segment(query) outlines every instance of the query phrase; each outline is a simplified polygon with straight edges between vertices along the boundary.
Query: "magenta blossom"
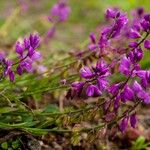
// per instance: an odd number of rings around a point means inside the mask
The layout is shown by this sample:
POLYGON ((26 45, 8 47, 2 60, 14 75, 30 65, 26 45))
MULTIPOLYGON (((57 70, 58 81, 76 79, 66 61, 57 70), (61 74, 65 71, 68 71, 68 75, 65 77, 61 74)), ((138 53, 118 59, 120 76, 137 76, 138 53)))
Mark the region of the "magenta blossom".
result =
POLYGON ((91 97, 94 96, 98 96, 102 94, 98 87, 94 85, 89 85, 86 90, 86 91, 87 96, 91 97))
POLYGON ((82 52, 80 58, 84 60, 82 65, 86 64, 80 71, 81 76, 81 81, 75 82, 75 85, 71 84, 71 88, 69 89, 69 93, 71 98, 76 97, 75 96, 83 100, 89 97, 98 97, 98 101, 95 106, 102 107, 104 116, 102 122, 106 125, 112 124, 110 116, 114 116, 114 122, 119 122, 119 128, 121 132, 125 132, 129 121, 132 128, 136 128, 137 118, 135 114, 136 108, 140 103, 150 104, 150 70, 143 70, 140 62, 143 58, 144 54, 144 47, 149 50, 150 48, 150 42, 148 39, 150 32, 150 14, 144 14, 144 9, 138 9, 132 20, 128 20, 127 15, 121 12, 117 9, 108 9, 106 13, 107 22, 111 24, 103 28, 99 36, 92 33, 90 35, 90 43, 88 46, 89 50, 92 50, 92 56, 84 55, 88 51, 82 52), (114 23, 112 25, 111 19, 114 23), (108 117, 106 122, 106 116, 108 117))
POLYGON ((14 73, 12 69, 12 61, 3 59, 4 71, 4 76, 9 76, 9 78, 11 82, 14 81, 15 77, 14 73))
POLYGON ((149 50, 150 50, 150 41, 149 40, 145 40, 144 45, 145 48, 149 50))
POLYGON ((59 21, 57 22, 62 22, 66 20, 67 20, 68 17, 70 13, 70 9, 71 10, 69 6, 67 6, 66 2, 62 0, 60 1, 52 7, 50 11, 51 15, 50 17, 53 22, 55 17, 56 17, 57 21, 55 22, 59 21))
POLYGON ((122 119, 119 126, 121 132, 124 133, 128 125, 128 117, 126 117, 122 119))
POLYGON ((137 117, 135 113, 131 115, 130 118, 130 123, 133 128, 135 128, 137 123, 137 117))
POLYGON ((39 46, 40 42, 40 38, 39 36, 35 34, 31 34, 29 37, 24 39, 24 43, 20 43, 19 40, 16 44, 16 52, 18 53, 20 61, 19 59, 19 61, 17 65, 18 65, 17 68, 17 72, 20 76, 23 72, 23 70, 26 70, 27 72, 31 72, 32 68, 32 65, 34 61, 40 59, 41 57, 41 56, 40 52, 37 52, 36 50, 39 46))

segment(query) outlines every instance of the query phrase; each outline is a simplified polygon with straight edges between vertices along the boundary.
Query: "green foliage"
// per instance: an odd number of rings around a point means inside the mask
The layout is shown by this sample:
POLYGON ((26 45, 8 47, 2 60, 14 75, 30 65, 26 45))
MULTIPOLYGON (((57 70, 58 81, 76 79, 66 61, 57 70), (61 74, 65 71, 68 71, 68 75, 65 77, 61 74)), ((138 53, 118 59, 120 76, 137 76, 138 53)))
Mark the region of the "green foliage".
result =
POLYGON ((1 145, 2 150, 20 150, 21 148, 21 143, 19 139, 14 139, 16 140, 8 140, 7 142, 3 142, 1 145))
POLYGON ((46 107, 43 112, 52 113, 59 112, 59 110, 58 106, 51 104, 50 104, 47 106, 46 107))
POLYGON ((145 138, 143 136, 139 136, 141 137, 138 137, 136 141, 132 142, 132 145, 131 149, 134 150, 146 150, 150 149, 150 144, 146 142, 145 138))
POLYGON ((8 148, 8 144, 9 143, 5 142, 1 144, 1 148, 7 150, 8 148))
POLYGON ((12 148, 15 149, 19 148, 20 144, 20 141, 17 139, 16 141, 12 141, 12 148))

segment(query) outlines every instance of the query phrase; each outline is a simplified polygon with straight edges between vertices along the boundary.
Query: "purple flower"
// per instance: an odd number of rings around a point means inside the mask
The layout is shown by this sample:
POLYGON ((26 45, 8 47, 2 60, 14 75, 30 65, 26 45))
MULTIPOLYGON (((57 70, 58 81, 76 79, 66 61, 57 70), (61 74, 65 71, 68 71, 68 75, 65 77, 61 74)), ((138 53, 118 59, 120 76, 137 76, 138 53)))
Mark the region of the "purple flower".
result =
POLYGON ((84 82, 75 82, 70 85, 76 90, 79 91, 81 91, 84 85, 84 82))
POLYGON ((97 80, 99 89, 102 91, 106 90, 107 89, 109 84, 108 80, 104 77, 99 77, 97 80))
POLYGON ((146 91, 144 91, 141 85, 136 81, 134 81, 132 88, 135 93, 136 93, 137 97, 145 103, 148 104, 150 103, 150 93, 146 91))
POLYGON ((19 56, 20 61, 17 63, 18 65, 16 70, 19 75, 23 75, 22 74, 25 69, 27 72, 31 72, 32 70, 32 65, 35 60, 39 60, 41 57, 41 53, 36 51, 36 48, 38 48, 40 43, 40 37, 36 34, 29 34, 31 35, 27 38, 25 38, 23 43, 17 42, 16 45, 16 51, 19 56))
POLYGON ((16 53, 18 53, 22 58, 23 56, 23 55, 24 49, 25 51, 24 45, 23 45, 19 42, 17 42, 16 45, 16 53))
POLYGON ((136 42, 130 42, 129 45, 129 47, 133 48, 137 47, 138 43, 136 42))
POLYGON ((31 58, 33 55, 35 51, 31 46, 28 50, 28 54, 27 55, 31 58))
POLYGON ((98 96, 102 94, 98 87, 94 85, 89 85, 86 90, 86 91, 87 96, 91 97, 94 96, 98 96))
POLYGON ((118 11, 119 10, 114 10, 114 11, 110 9, 109 8, 106 12, 106 17, 114 19, 114 24, 109 27, 104 28, 102 32, 101 33, 100 40, 99 38, 99 43, 98 43, 100 48, 102 49, 107 46, 109 42, 108 41, 109 39, 117 37, 121 32, 121 31, 124 27, 124 25, 126 25, 128 21, 127 15, 118 11))
POLYGON ((150 27, 150 22, 143 20, 142 19, 141 24, 143 31, 148 32, 148 31, 150 27))
POLYGON ((90 33, 90 39, 93 44, 96 44, 96 37, 94 33, 92 33, 94 32, 90 33))
POLYGON ((98 96, 102 94, 102 90, 103 91, 107 90, 109 83, 107 79, 108 76, 110 75, 108 65, 106 65, 106 62, 102 59, 101 59, 97 62, 96 66, 90 67, 92 68, 86 67, 82 68, 80 71, 82 78, 89 79, 93 78, 91 79, 93 80, 86 80, 84 84, 86 89, 86 95, 91 97, 92 96, 98 96), (94 81, 95 82, 94 84, 96 85, 93 85, 93 83, 94 81))
POLYGON ((29 49, 30 47, 30 43, 29 38, 25 38, 24 41, 24 47, 25 49, 29 49))
POLYGON ((145 70, 138 70, 140 71, 136 71, 138 72, 136 73, 138 77, 143 78, 145 77, 147 71, 145 70))
POLYGON ((6 57, 7 53, 4 51, 0 51, 0 62, 6 57))
POLYGON ((71 10, 69 6, 67 5, 66 0, 59 0, 58 3, 57 3, 51 8, 50 12, 50 16, 48 16, 48 20, 53 23, 52 27, 48 30, 47 35, 46 35, 44 40, 45 42, 46 43, 47 43, 49 38, 50 40, 54 35, 56 31, 56 28, 58 24, 67 20, 69 16, 71 10))
POLYGON ((85 90, 83 90, 85 82, 84 84, 84 82, 80 82, 76 81, 77 82, 73 82, 71 85, 71 87, 67 93, 66 97, 69 98, 73 99, 74 97, 78 97, 79 98, 83 92, 85 90))
POLYGON ((16 72, 20 75, 22 74, 25 69, 27 72, 31 72, 32 71, 32 67, 33 61, 39 59, 41 56, 41 54, 35 50, 39 45, 40 38, 39 37, 37 34, 30 34, 29 38, 25 38, 24 41, 25 42, 20 43, 22 42, 17 41, 15 46, 16 52, 19 56, 15 63, 12 62, 14 61, 7 60, 2 56, 0 61, 3 68, 4 69, 3 76, 9 76, 10 81, 14 81, 15 77, 14 71, 13 70, 13 66, 16 66, 16 72))
POLYGON ((150 104, 150 93, 145 91, 141 91, 138 95, 140 99, 141 98, 144 103, 146 104, 150 104))
POLYGON ((44 73, 48 71, 48 68, 46 66, 42 65, 37 65, 36 68, 37 66, 36 70, 40 73, 44 73))
POLYGON ((150 71, 140 70, 138 71, 137 71, 136 75, 137 73, 137 75, 141 80, 142 86, 146 89, 150 83, 150 71))
POLYGON ((130 121, 131 127, 135 128, 137 123, 137 117, 135 113, 130 116, 130 121))
POLYGON ((129 38, 134 39, 140 38, 141 36, 139 32, 133 29, 131 29, 128 35, 129 38))
POLYGON ((148 84, 150 84, 150 71, 146 71, 145 77, 148 84))
POLYGON ((134 100, 134 93, 132 89, 127 85, 126 85, 123 92, 121 94, 121 98, 123 102, 125 102, 129 100, 132 101, 130 100, 134 100))
POLYGON ((39 60, 42 56, 40 52, 34 51, 34 52, 30 58, 34 61, 37 60, 39 60))
POLYGON ((33 54, 34 56, 35 50, 35 49, 39 47, 40 39, 40 37, 36 34, 30 34, 29 38, 25 38, 24 41, 24 43, 20 43, 19 40, 16 44, 16 51, 20 56, 22 59, 24 56, 24 52, 27 51, 28 52, 27 55, 31 58, 33 54))
POLYGON ((97 61, 96 68, 94 69, 97 74, 100 75, 106 76, 110 75, 108 66, 107 66, 106 62, 102 59, 101 59, 97 61))
POLYGON ((130 59, 132 63, 136 63, 140 61, 141 60, 143 56, 143 52, 141 48, 135 48, 134 50, 130 51, 129 56, 130 59))
POLYGON ((114 10, 110 8, 106 10, 106 18, 113 18, 114 19, 115 18, 117 14, 117 10, 114 9, 114 10))
POLYGON ((86 79, 86 80, 84 83, 86 90, 86 95, 91 97, 92 96, 98 96, 102 94, 102 90, 103 91, 107 90, 109 83, 107 79, 108 76, 110 75, 108 66, 104 60, 102 59, 101 59, 97 62, 96 66, 92 66, 91 68, 87 67, 85 67, 80 70, 81 76, 81 77, 86 79), (91 79, 92 77, 92 80, 88 80, 87 79, 91 79), (94 83, 96 85, 93 85, 93 81, 94 83))
POLYGON ((64 2, 62 1, 60 1, 60 2, 56 4, 52 7, 50 11, 51 15, 51 18, 54 18, 52 19, 53 21, 55 17, 57 17, 57 21, 59 22, 63 22, 63 21, 67 20, 68 17, 70 13, 70 9, 71 10, 69 6, 67 6, 67 5, 64 0, 64 2))
POLYGON ((116 95, 119 91, 122 85, 121 83, 116 83, 118 84, 113 84, 109 89, 109 93, 114 94, 112 95, 116 95))
POLYGON ((9 78, 12 83, 15 79, 15 76, 13 71, 10 71, 9 74, 9 78))
POLYGON ((53 27, 49 29, 47 33, 47 37, 50 38, 52 38, 54 35, 56 31, 56 29, 57 28, 53 27))
POLYGON ((98 42, 100 48, 102 49, 108 45, 108 42, 107 35, 103 34, 101 34, 101 36, 99 40, 99 44, 98 42))
POLYGON ((123 13, 118 13, 117 16, 118 14, 117 18, 118 17, 112 29, 114 30, 114 31, 111 36, 113 38, 117 37, 120 33, 124 26, 127 24, 128 20, 127 15, 123 13))
POLYGON ((93 51, 94 50, 98 47, 96 44, 89 44, 88 46, 89 50, 93 51))
POLYGON ((121 61, 120 68, 119 66, 119 71, 127 76, 129 76, 131 72, 130 69, 131 71, 130 67, 131 69, 131 61, 124 55, 121 61))
POLYGON ((80 72, 82 77, 88 79, 94 77, 94 75, 89 67, 85 67, 81 69, 80 72))
POLYGON ((40 43, 40 39, 39 35, 35 34, 30 34, 29 40, 30 44, 30 48, 31 47, 34 49, 38 48, 40 43))
POLYGON ((145 20, 150 22, 150 14, 145 14, 144 17, 145 20))
POLYGON ((117 95, 117 96, 114 101, 114 111, 116 112, 118 109, 120 105, 120 98, 121 100, 120 95, 117 95))
MULTIPOLYGON (((106 13, 106 19, 112 19, 111 25, 107 26, 102 29, 101 33, 97 40, 94 33, 90 33, 90 39, 89 50, 101 50, 93 52, 91 56, 84 60, 84 64, 90 64, 87 62, 91 62, 90 67, 84 67, 80 70, 81 76, 81 81, 83 80, 83 84, 82 82, 76 82, 71 85, 71 89, 69 94, 73 97, 77 96, 81 98, 85 98, 98 96, 103 100, 100 104, 103 109, 103 113, 102 118, 108 126, 109 124, 108 122, 113 120, 113 116, 119 123, 119 127, 121 132, 125 132, 130 120, 130 125, 134 128, 136 127, 137 119, 135 114, 133 114, 137 105, 138 105, 142 102, 146 104, 150 104, 150 70, 141 70, 140 62, 143 58, 144 52, 142 49, 143 42, 145 48, 150 49, 150 41, 147 39, 150 32, 150 15, 145 15, 143 19, 143 9, 139 9, 134 18, 127 24, 128 20, 127 15, 123 13, 116 9, 108 9, 106 13), (124 78, 117 78, 118 74, 125 75, 124 78), (134 105, 124 105, 126 102, 134 105), (116 81, 118 82, 116 85, 116 81)), ((80 59, 90 52, 86 50, 79 53, 78 52, 80 59)))
POLYGON ((90 36, 91 44, 88 45, 88 47, 90 50, 94 50, 98 47, 96 43, 96 37, 94 33, 91 33, 90 36))
MULTIPOLYGON (((149 71, 145 71, 145 70, 140 70, 136 72, 136 74, 141 80, 142 81, 142 85, 143 87, 146 88, 148 84, 147 82, 147 79, 149 80, 149 71), (148 78, 147 77, 148 77, 148 78)), ((148 82, 149 82, 149 81, 148 82)))
POLYGON ((19 75, 22 75, 23 71, 23 67, 22 69, 21 65, 18 65, 17 69, 16 70, 19 75))
POLYGON ((150 31, 150 14, 146 14, 145 16, 144 14, 144 18, 141 22, 141 24, 143 31, 148 32, 150 31))
POLYGON ((128 117, 124 117, 121 121, 119 125, 119 128, 122 133, 124 133, 128 125, 128 117))
POLYGON ((20 75, 22 75, 24 69, 25 70, 28 72, 31 72, 32 70, 32 60, 29 59, 21 62, 20 63, 17 68, 17 73, 20 75))
POLYGON ((141 28, 140 23, 139 25, 139 21, 138 24, 136 21, 133 25, 132 29, 138 32, 140 32, 141 28))
POLYGON ((14 72, 12 70, 12 61, 3 59, 3 64, 4 62, 3 66, 4 64, 4 76, 9 76, 10 81, 13 82, 14 80, 14 76, 15 78, 14 72))
POLYGON ((149 40, 145 40, 144 45, 145 48, 149 50, 150 50, 150 41, 149 40))
POLYGON ((139 7, 137 10, 137 12, 138 16, 139 16, 143 15, 144 11, 144 8, 143 7, 139 7))
POLYGON ((147 78, 141 78, 141 82, 140 82, 143 88, 146 89, 148 87, 148 83, 146 79, 147 78))
POLYGON ((137 93, 143 90, 142 89, 142 88, 140 84, 136 81, 134 81, 132 88, 135 93, 137 93))

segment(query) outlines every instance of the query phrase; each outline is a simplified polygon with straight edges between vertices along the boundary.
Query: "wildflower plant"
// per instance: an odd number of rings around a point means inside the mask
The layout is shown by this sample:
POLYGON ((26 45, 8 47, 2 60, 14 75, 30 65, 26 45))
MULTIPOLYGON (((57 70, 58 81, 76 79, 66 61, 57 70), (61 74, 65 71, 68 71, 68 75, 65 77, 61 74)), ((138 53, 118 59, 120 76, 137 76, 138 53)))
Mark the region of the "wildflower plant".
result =
MULTIPOLYGON (((51 132, 70 133, 72 137, 71 140, 73 144, 78 144, 80 133, 85 132, 89 132, 88 136, 94 134, 96 138, 100 132, 103 131, 107 134, 107 130, 125 132, 128 126, 136 128, 138 120, 136 110, 141 103, 150 104, 150 93, 149 89, 150 83, 150 71, 142 68, 140 63, 144 58, 144 51, 150 51, 150 40, 148 39, 150 32, 150 14, 145 13, 143 9, 141 8, 133 12, 133 19, 130 20, 126 13, 122 12, 118 9, 108 8, 105 15, 106 22, 106 26, 101 29, 99 33, 95 34, 93 31, 90 35, 90 43, 80 52, 75 52, 68 57, 73 61, 68 63, 68 59, 64 59, 67 63, 62 66, 53 66, 40 74, 35 74, 33 66, 41 57, 41 53, 37 50, 42 48, 39 46, 46 43, 42 43, 38 34, 31 34, 23 39, 16 42, 15 47, 17 57, 13 59, 6 58, 6 56, 2 54, 0 56, 1 72, 2 72, 1 79, 4 85, 0 85, 0 89, 4 90, 0 94, 7 102, 9 106, 9 111, 7 107, 1 111, 0 122, 0 128, 4 129, 17 130, 22 132, 31 133, 35 135, 42 135, 51 132), (39 93, 41 97, 46 93, 51 94, 56 91, 60 96, 62 91, 66 91, 66 97, 64 98, 69 104, 77 101, 76 105, 65 107, 63 111, 60 111, 58 107, 53 105, 49 105, 45 108, 41 108, 35 109, 31 108, 27 105, 25 100, 31 100, 36 99, 39 93), (96 100, 91 103, 87 103, 89 99, 96 100), (10 84, 5 78, 9 76, 10 84), (90 122, 91 124, 85 125, 84 122, 90 122)), ((70 8, 65 1, 60 1, 52 7, 49 20, 53 22, 54 26, 48 32, 48 36, 52 36, 58 23, 66 21, 70 12, 70 8)), ((50 95, 52 99, 56 99, 54 95, 50 95)), ((41 65, 36 64, 41 67, 41 65)))
POLYGON ((52 8, 50 10, 50 17, 49 15, 48 20, 52 23, 52 27, 48 30, 46 38, 46 42, 49 38, 50 39, 54 36, 56 29, 58 25, 59 24, 66 21, 68 18, 71 10, 69 6, 67 4, 66 0, 62 0, 58 1, 58 3, 54 4, 52 8))
POLYGON ((126 14, 121 12, 117 9, 108 9, 106 12, 106 19, 111 23, 104 28, 103 28, 98 38, 95 37, 97 36, 93 33, 90 34, 90 38, 91 42, 88 47, 90 52, 91 51, 97 55, 98 55, 97 59, 96 64, 92 63, 81 68, 80 73, 82 81, 73 82, 67 96, 72 99, 75 98, 79 98, 83 99, 90 97, 98 97, 99 101, 97 105, 98 108, 103 108, 103 116, 104 120, 102 122, 106 125, 112 124, 115 119, 117 125, 121 132, 124 132, 127 127, 129 123, 134 129, 137 123, 136 108, 140 103, 150 104, 149 81, 149 70, 143 70, 140 65, 140 62, 143 58, 144 50, 149 50, 149 45, 150 41, 147 39, 150 33, 150 15, 144 13, 144 10, 138 10, 136 14, 134 13, 134 20, 129 20, 126 14), (117 82, 112 80, 115 75, 123 76, 123 80, 117 82), (116 42, 122 40, 121 45, 116 42))
POLYGON ((3 71, 3 76, 5 77, 9 76, 10 81, 12 81, 13 82, 15 78, 15 73, 21 75, 22 75, 23 71, 31 72, 32 70, 32 65, 35 60, 40 59, 41 55, 40 52, 37 52, 36 49, 39 46, 40 38, 39 36, 35 34, 31 34, 29 37, 24 39, 23 43, 22 43, 18 41, 16 43, 16 52, 18 56, 18 58, 14 61, 6 59, 4 56, 1 56, 0 60, 3 67, 4 73, 3 71), (12 67, 15 66, 16 66, 16 70, 12 67))

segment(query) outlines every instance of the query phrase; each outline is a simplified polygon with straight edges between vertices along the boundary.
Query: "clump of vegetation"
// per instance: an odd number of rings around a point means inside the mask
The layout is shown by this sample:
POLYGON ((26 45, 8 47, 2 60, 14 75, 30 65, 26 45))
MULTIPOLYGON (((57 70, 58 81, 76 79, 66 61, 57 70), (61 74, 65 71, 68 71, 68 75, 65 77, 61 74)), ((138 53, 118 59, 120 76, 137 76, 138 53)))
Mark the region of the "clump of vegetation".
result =
MULTIPOLYGON (((50 13, 47 18, 47 29, 44 34, 39 34, 35 30, 29 35, 19 39, 13 45, 12 52, 1 51, 0 56, 0 66, 1 71, 0 76, 1 82, 0 87, 1 91, 0 94, 1 98, 0 109, 0 126, 1 132, 0 141, 2 149, 30 149, 34 148, 39 149, 43 146, 45 141, 50 145, 59 146, 55 143, 49 143, 45 138, 49 138, 55 141, 60 135, 62 139, 66 139, 70 142, 65 141, 65 146, 70 144, 74 146, 79 145, 83 145, 88 141, 92 142, 99 138, 108 137, 116 137, 119 133, 124 134, 129 127, 136 129, 138 125, 137 111, 140 106, 150 104, 150 71, 142 65, 145 53, 149 53, 150 47, 150 42, 149 38, 150 30, 150 15, 141 8, 134 10, 131 17, 117 8, 111 8, 107 9, 104 18, 105 26, 100 24, 98 27, 99 32, 92 32, 90 35, 90 41, 85 39, 85 43, 81 46, 81 50, 75 50, 65 54, 63 53, 52 52, 50 57, 42 57, 42 51, 49 49, 49 45, 58 33, 57 28, 67 21, 72 10, 69 5, 65 0, 60 0, 51 8, 50 13), (56 53, 61 59, 54 59, 56 53)), ((149 146, 141 136, 136 141, 132 143, 132 149, 145 149, 149 146)), ((5 36, 4 32, 19 12, 18 8, 11 18, 3 27, 3 33, 0 29, 0 35, 5 36)), ((27 3, 20 3, 22 8, 28 8, 27 3)), ((26 14, 27 9, 22 9, 26 14)), ((99 144, 102 149, 103 144, 99 144)))

